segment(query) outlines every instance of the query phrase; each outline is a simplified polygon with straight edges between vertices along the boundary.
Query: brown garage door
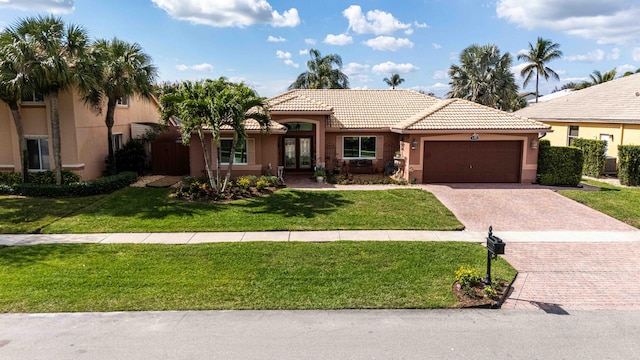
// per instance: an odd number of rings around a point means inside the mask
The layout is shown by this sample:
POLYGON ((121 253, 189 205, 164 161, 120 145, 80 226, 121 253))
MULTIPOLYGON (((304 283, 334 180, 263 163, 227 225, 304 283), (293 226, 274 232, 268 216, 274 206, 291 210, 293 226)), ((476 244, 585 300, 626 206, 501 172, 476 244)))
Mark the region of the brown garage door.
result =
POLYGON ((448 182, 457 183, 511 183, 520 181, 522 141, 426 141, 424 149, 423 183, 444 183, 448 182))

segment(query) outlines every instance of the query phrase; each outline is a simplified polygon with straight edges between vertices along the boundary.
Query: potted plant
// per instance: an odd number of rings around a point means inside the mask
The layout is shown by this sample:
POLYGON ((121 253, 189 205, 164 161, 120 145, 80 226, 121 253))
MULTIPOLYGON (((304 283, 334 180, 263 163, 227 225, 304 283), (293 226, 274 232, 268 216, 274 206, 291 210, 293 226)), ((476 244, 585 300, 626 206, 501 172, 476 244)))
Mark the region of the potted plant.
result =
POLYGON ((394 155, 394 159, 402 159, 402 155, 401 151, 397 150, 399 151, 396 151, 394 155))
POLYGON ((326 177, 326 172, 324 169, 318 168, 314 173, 314 177, 316 178, 317 182, 323 182, 325 177, 326 177))

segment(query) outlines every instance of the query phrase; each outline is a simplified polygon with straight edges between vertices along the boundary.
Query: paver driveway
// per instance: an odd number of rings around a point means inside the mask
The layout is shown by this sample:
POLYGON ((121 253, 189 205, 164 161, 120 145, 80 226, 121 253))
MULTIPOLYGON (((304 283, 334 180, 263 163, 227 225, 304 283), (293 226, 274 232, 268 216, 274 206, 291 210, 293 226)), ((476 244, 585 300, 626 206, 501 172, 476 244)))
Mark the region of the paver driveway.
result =
POLYGON ((552 231, 556 230, 579 231, 637 231, 633 227, 556 193, 553 189, 536 185, 522 184, 431 184, 423 185, 424 189, 434 194, 446 207, 450 209, 469 231, 486 231, 491 224, 495 231, 552 231))

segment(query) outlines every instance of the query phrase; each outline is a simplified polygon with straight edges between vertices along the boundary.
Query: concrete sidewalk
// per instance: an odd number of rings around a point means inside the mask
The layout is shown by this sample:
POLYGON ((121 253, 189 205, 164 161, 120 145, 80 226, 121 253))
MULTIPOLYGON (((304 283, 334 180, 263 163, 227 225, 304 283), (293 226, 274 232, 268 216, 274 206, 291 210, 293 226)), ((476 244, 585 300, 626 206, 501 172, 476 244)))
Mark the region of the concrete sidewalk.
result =
MULTIPOLYGON (((189 244, 223 242, 277 241, 286 242, 290 241, 303 242, 360 241, 458 241, 484 243, 487 233, 470 231, 429 231, 407 230, 337 230, 333 231, 282 231, 260 232, 203 232, 165 233, 125 233, 103 234, 26 234, 22 235, 0 234, 0 245, 13 246, 66 243, 142 243, 165 244, 189 244)), ((494 231, 495 235, 500 237, 507 243, 579 243, 622 242, 640 242, 640 231, 566 231, 506 232, 494 231)))

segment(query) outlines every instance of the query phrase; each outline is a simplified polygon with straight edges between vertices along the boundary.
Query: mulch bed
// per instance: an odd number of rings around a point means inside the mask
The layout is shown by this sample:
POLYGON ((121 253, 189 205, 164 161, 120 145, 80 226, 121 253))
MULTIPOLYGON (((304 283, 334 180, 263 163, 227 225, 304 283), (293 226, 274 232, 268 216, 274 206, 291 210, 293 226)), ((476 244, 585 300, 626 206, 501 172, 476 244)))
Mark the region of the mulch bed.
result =
POLYGON ((452 291, 456 296, 462 308, 499 308, 502 304, 502 302, 507 294, 510 290, 510 284, 505 281, 500 281, 500 289, 496 288, 497 295, 496 299, 492 299, 485 296, 483 292, 484 288, 484 284, 481 283, 472 288, 472 296, 463 293, 458 282, 454 282, 452 286, 452 291))

